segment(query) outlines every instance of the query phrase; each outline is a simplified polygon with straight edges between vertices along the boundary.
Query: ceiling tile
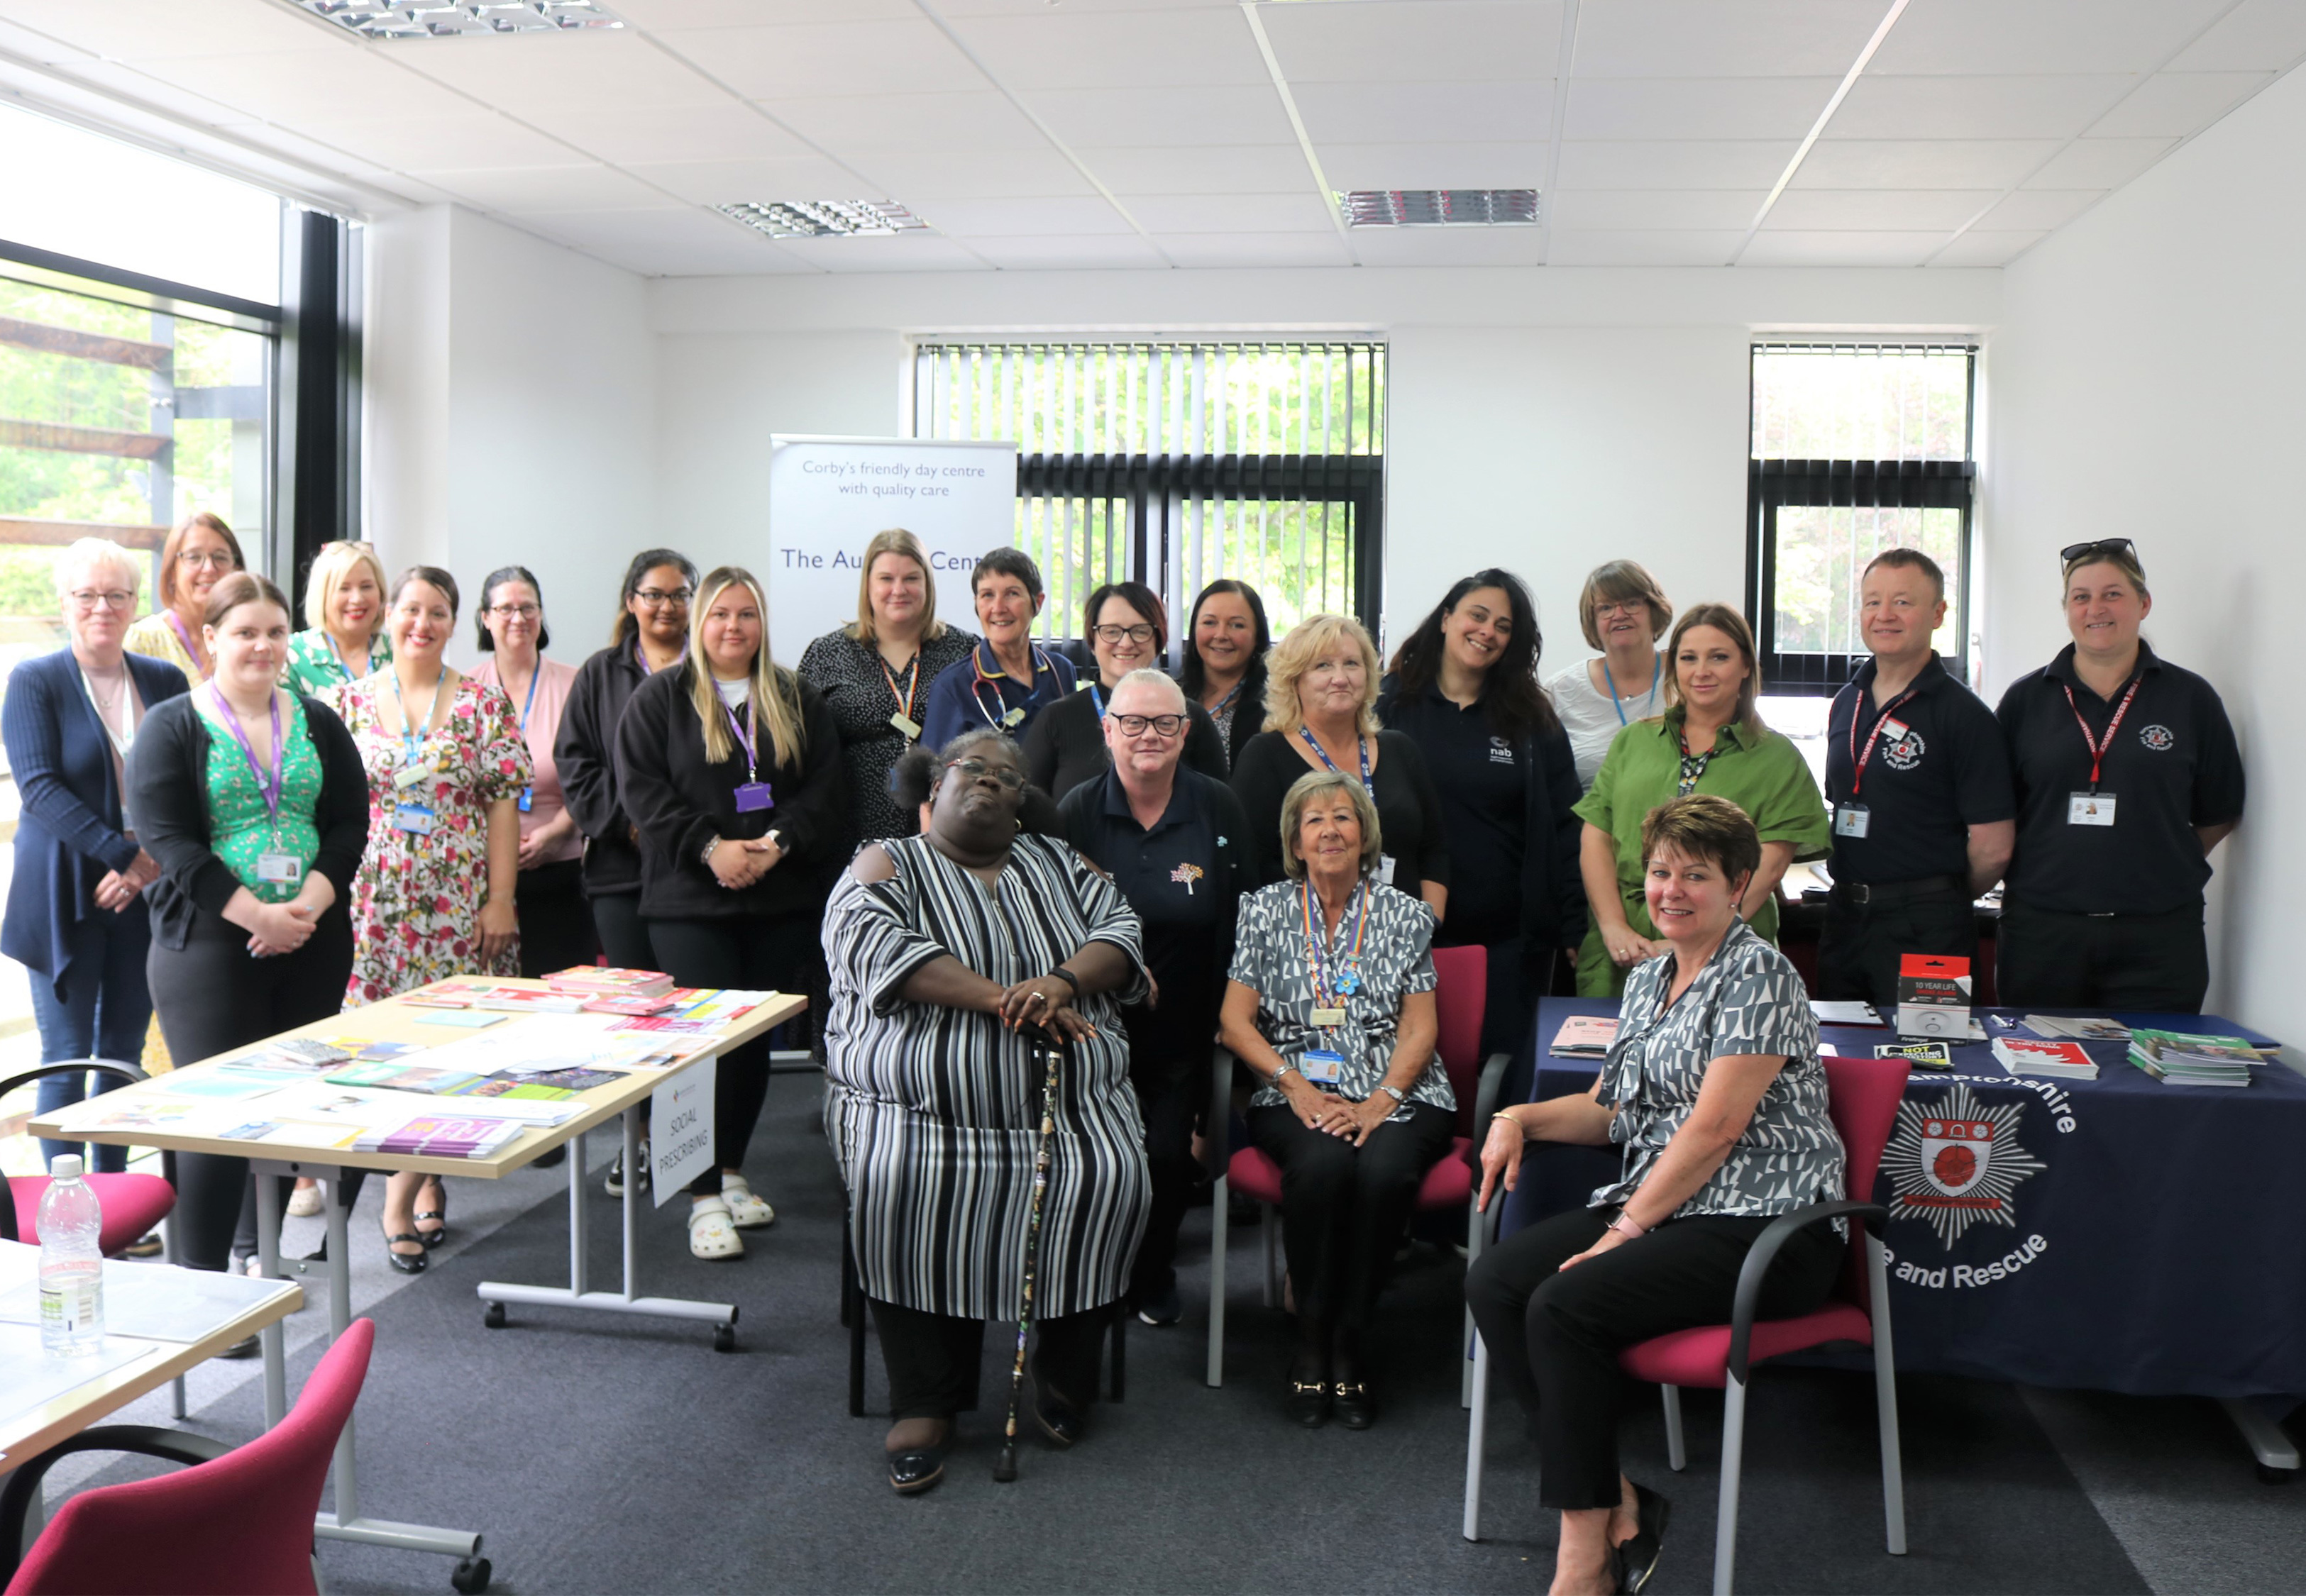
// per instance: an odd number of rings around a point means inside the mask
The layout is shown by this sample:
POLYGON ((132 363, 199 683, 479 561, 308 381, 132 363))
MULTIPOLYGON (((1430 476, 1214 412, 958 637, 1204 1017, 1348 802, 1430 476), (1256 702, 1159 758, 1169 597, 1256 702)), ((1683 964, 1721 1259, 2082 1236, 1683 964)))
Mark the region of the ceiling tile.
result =
POLYGON ((1740 266, 1843 266, 1917 267, 1945 242, 1950 229, 1927 232, 1798 231, 1764 231, 1756 235, 1737 260, 1740 266))
POLYGON ((1799 139, 1806 135, 1839 83, 1835 78, 1625 79, 1592 81, 1573 79, 1563 136, 1579 141, 1799 139))
POLYGON ((2102 190, 2063 191, 2023 189, 2009 194, 1977 221, 1976 229, 1992 232, 2037 233, 2060 227, 2105 196, 2102 190))
POLYGON ((613 9, 630 24, 650 30, 718 28, 919 17, 914 0, 609 0, 613 9))
POLYGON ((249 54, 334 51, 351 53, 362 47, 336 26, 269 0, 7 0, 8 21, 109 59, 130 62, 249 54))
POLYGON ((1035 236, 972 239, 969 246, 996 266, 1007 269, 1161 269, 1169 264, 1154 246, 1133 234, 1117 236, 1039 237, 1035 236))
POLYGON ((670 197, 631 177, 597 164, 576 166, 415 172, 416 175, 474 203, 511 215, 638 209, 664 205, 670 197))
POLYGON ((681 107, 726 99, 726 96, 687 65, 631 31, 603 31, 570 34, 524 34, 480 39, 380 46, 410 70, 500 108, 515 111, 550 107, 681 107))
POLYGON ((1365 267, 1456 266, 1518 266, 1541 264, 1544 240, 1541 229, 1532 226, 1471 227, 1369 228, 1351 229, 1347 239, 1354 254, 1365 267))
POLYGON ((2128 182, 2161 158, 2176 141, 2165 139, 2089 139, 2080 140, 2067 146, 2037 172, 2025 179, 2027 188, 2053 189, 2113 188, 2128 182))
POLYGON ((1311 192, 1310 183, 1299 192, 1273 194, 1173 195, 1120 195, 1123 203, 1145 228, 1152 233, 1216 234, 1278 234, 1291 232, 1334 232, 1335 225, 1325 201, 1311 192))
POLYGON ((777 246, 804 262, 830 272, 886 272, 990 270, 990 263, 964 243, 930 233, 910 233, 893 236, 829 237, 776 241, 777 246))
POLYGON ((1271 144, 1294 141, 1294 133, 1270 82, 1253 85, 1216 85, 1196 88, 1039 90, 1024 98, 1032 109, 1072 147, 1082 149, 1107 146, 1271 144))
MULTIPOLYGON (((1068 9, 1083 12, 1148 11, 1173 13, 1208 10, 1234 11, 1238 9, 1238 0, 1066 0, 1068 9)), ((1048 0, 936 0, 940 10, 949 17, 1040 14, 1048 0)))
POLYGON ((521 119, 596 158, 618 165, 700 159, 798 159, 816 154, 806 141, 777 126, 771 118, 750 106, 723 98, 715 92, 709 98, 684 107, 631 107, 612 101, 589 106, 521 110, 521 119))
POLYGON ((1712 188, 1766 191, 1772 186, 1798 146, 1798 141, 1564 141, 1557 185, 1563 189, 1675 190, 1712 188))
POLYGON ((398 65, 397 54, 374 47, 345 50, 165 60, 147 64, 142 69, 152 76, 264 118, 294 124, 306 118, 414 117, 460 114, 478 109, 472 100, 398 65))
POLYGON ((59 64, 90 62, 98 59, 94 52, 44 32, 38 32, 6 18, 0 18, 0 48, 21 60, 44 65, 59 64))
POLYGON ((1132 88, 1153 85, 1267 84, 1269 77, 1252 35, 1238 10, 1089 13, 1042 7, 1038 13, 974 18, 955 29, 996 78, 1013 90, 1084 88, 1132 88))
POLYGON ((1160 249, 1178 268, 1345 267, 1354 264, 1344 242, 1333 229, 1323 233, 1291 233, 1158 234, 1155 239, 1160 249))
POLYGON ((1643 231, 1670 229, 1735 229, 1741 236, 1759 211, 1767 190, 1579 191, 1559 192, 1552 197, 1545 213, 1558 236, 1565 231, 1643 231))
POLYGON ((940 233, 960 238, 1115 235, 1135 232, 1128 221, 1102 196, 1003 199, 947 200, 936 203, 931 221, 940 233))
POLYGON ((586 253, 645 275, 722 273, 805 272, 811 269, 766 239, 711 213, 693 209, 668 209, 537 213, 518 218, 518 225, 545 234, 586 253))
POLYGON ((167 114, 198 124, 218 127, 246 127, 261 124, 262 118, 248 109, 228 105, 151 75, 151 69, 85 58, 54 65, 59 77, 156 107, 167 114))
POLYGON ((1886 10, 1884 0, 1740 0, 1733 5, 1716 0, 1613 0, 1609 4, 1587 4, 1580 11, 1574 70, 1576 78, 1831 75, 1838 80, 1855 61, 1886 10))
POLYGON ((1115 192, 1200 195, 1281 192, 1312 183, 1301 149, 1292 144, 1165 148, 1102 148, 1077 152, 1098 178, 1115 192))
POLYGON ((843 158, 870 151, 934 149, 956 152, 1046 149, 1048 141, 1006 97, 990 89, 976 88, 944 93, 770 99, 762 102, 764 108, 803 136, 843 158))
POLYGON ((1878 77, 1869 73, 1858 80, 1826 129, 1825 139, 1971 139, 2071 138, 2078 135, 2137 84, 2130 75, 1955 77, 1878 77))
POLYGON ((2273 73, 2164 73, 2149 77, 2088 131, 2091 137, 2188 137, 2209 124, 2274 80, 2273 73))
POLYGON ((1808 230, 1906 231, 1935 228, 1949 232, 1970 221, 1999 197, 1997 190, 1893 190, 1832 191, 1789 188, 1764 223, 1767 230, 1808 230))
POLYGON ((1546 263, 1552 266, 1722 266, 1730 260, 1745 237, 1745 227, 1732 229, 1689 230, 1556 230, 1550 240, 1546 263))
POLYGON ((1318 83, 1293 86, 1293 95, 1310 137, 1319 145, 1335 141, 1422 143, 1545 141, 1550 135, 1553 88, 1550 82, 1509 82, 1355 84, 1318 83))
POLYGON ((911 16, 775 26, 662 30, 651 37, 745 97, 759 98, 797 95, 928 93, 983 85, 981 75, 934 24, 914 13, 911 16))
POLYGON ((998 153, 917 151, 867 155, 850 163, 882 186, 887 197, 912 204, 950 198, 994 198, 1095 193, 1095 189, 1067 159, 1052 149, 998 153))
POLYGON ((404 171, 568 165, 583 158, 567 145, 493 113, 476 109, 437 116, 303 122, 299 131, 320 141, 379 165, 404 171))
POLYGON ((894 195, 873 191, 878 186, 829 161, 812 157, 797 159, 705 161, 635 164, 624 168, 634 177, 696 204, 710 206, 747 201, 850 199, 893 200, 894 195))
POLYGON ((1560 0, 1482 0, 1437 6, 1422 0, 1379 0, 1359 4, 1266 6, 1260 14, 1285 76, 1294 88, 1314 82, 1436 81, 1459 83, 1487 79, 1549 79, 1557 75, 1560 26, 1560 0))
POLYGON ((1542 187, 1548 149, 1543 143, 1524 143, 1339 144, 1321 146, 1318 151, 1325 175, 1337 190, 1465 187, 1542 187))
POLYGON ((1875 56, 1868 74, 2045 74, 2142 72, 2153 68, 2227 8, 2233 0, 2089 0, 2079 6, 2071 0, 1915 0, 1875 56))
POLYGON ((1967 267, 1986 268, 2003 266, 2019 254, 2048 235, 2046 232, 1988 232, 1974 229, 1955 239, 1928 263, 1934 267, 1967 267))
POLYGON ((2170 70, 2186 72, 2281 70, 2306 55, 2306 7, 2294 0, 2244 0, 2170 63, 2170 70))
POLYGON ((2017 183, 2060 148, 2054 141, 1819 141, 1794 177, 1794 187, 1824 189, 1898 188, 1901 189, 2010 187, 2017 183))

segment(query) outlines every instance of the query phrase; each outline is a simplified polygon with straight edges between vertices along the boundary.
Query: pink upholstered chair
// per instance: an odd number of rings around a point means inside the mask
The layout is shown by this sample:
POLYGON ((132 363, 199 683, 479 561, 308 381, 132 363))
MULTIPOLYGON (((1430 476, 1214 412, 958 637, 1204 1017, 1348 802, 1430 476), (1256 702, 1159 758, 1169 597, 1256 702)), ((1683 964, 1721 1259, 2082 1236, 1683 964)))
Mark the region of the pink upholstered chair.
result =
MULTIPOLYGON (((168 1178, 139 1173, 90 1173, 84 1177, 98 1197, 102 1214, 99 1251, 114 1256, 149 1233, 174 1208, 175 1191, 168 1178)), ((0 1177, 0 1239, 38 1243, 37 1216, 40 1200, 50 1182, 47 1175, 0 1177)), ((149 1079, 141 1067, 115 1061, 87 1059, 48 1063, 0 1080, 0 1098, 27 1083, 52 1075, 91 1071, 134 1082, 149 1079)))

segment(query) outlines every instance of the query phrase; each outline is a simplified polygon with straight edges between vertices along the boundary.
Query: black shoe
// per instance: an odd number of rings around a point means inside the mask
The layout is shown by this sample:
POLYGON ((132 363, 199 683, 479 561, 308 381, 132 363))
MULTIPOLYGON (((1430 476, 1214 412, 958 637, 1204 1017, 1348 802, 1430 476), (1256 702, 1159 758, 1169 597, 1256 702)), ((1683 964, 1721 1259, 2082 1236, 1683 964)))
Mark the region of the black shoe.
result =
POLYGON ((429 1261, 428 1253, 403 1254, 394 1250, 393 1242, 424 1242, 424 1238, 417 1233, 408 1232, 385 1236, 388 1260, 396 1270, 411 1275, 424 1272, 429 1261))
POLYGON ((918 1494, 932 1489, 943 1479, 944 1460, 950 1447, 946 1444, 886 1454, 889 1482, 893 1489, 900 1495, 918 1494))
POLYGON ((1051 1443, 1061 1449, 1070 1448, 1081 1438, 1084 1429, 1083 1416, 1070 1402, 1045 1388, 1038 1392, 1032 1415, 1036 1425, 1051 1443))
POLYGON ((533 1161, 532 1166, 539 1168, 555 1167, 565 1162, 567 1156, 567 1142, 553 1148, 533 1161))
POLYGON ((1670 1513, 1670 1501, 1659 1493, 1636 1484, 1634 1488, 1637 1505, 1637 1532, 1616 1548, 1623 1562, 1618 1588, 1625 1592, 1639 1593, 1653 1574, 1661 1551, 1661 1541, 1670 1513))
POLYGON ((1361 1430, 1371 1427, 1376 1418, 1376 1405, 1366 1381, 1337 1381, 1333 1387, 1333 1408, 1336 1415, 1349 1430, 1361 1430))
POLYGON ((448 1218, 445 1186, 436 1179, 427 1183, 439 1193, 436 1208, 413 1212, 412 1218, 420 1225, 426 1220, 439 1221, 438 1228, 431 1230, 419 1229, 415 1233, 428 1250, 438 1247, 446 1240, 448 1232, 448 1218))
MULTIPOLYGON (((624 1166, 621 1148, 612 1158, 611 1167, 604 1182, 604 1189, 610 1196, 622 1196, 625 1191, 624 1166)), ((650 1165, 650 1142, 644 1137, 639 1143, 639 1156, 638 1191, 648 1191, 651 1186, 650 1165)))
POLYGON ((1292 1378, 1286 1383, 1286 1404, 1290 1416, 1302 1427, 1310 1429, 1320 1428, 1327 1423, 1331 1409, 1330 1388, 1325 1381, 1303 1382, 1292 1378))
POLYGON ((1173 1284, 1165 1290, 1140 1299, 1137 1308, 1137 1318, 1146 1325, 1163 1327, 1175 1326, 1182 1319, 1182 1302, 1177 1288, 1173 1284))
POLYGON ((217 1355, 227 1359, 244 1359, 257 1355, 260 1350, 260 1336, 252 1334, 239 1341, 232 1344, 217 1355))
POLYGON ((1618 1596, 1627 1596, 1636 1588, 1628 1585, 1626 1561, 1622 1546, 1611 1545, 1607 1551, 1606 1573, 1612 1591, 1618 1596))
POLYGON ((149 1233, 124 1250, 123 1256, 134 1259, 142 1259, 160 1256, 165 1250, 165 1243, 158 1232, 149 1233))

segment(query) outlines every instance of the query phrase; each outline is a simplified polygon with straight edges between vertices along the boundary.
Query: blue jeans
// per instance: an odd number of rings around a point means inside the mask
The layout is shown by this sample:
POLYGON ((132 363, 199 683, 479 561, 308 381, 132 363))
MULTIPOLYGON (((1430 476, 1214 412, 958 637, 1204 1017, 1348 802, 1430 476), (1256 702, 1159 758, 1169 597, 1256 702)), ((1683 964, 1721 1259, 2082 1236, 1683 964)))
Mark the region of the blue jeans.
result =
MULTIPOLYGON (((98 909, 74 929, 59 997, 56 984, 38 971, 28 971, 43 1064, 95 1056, 132 1064, 140 1062, 153 1009, 145 970, 150 936, 149 912, 141 901, 120 913, 98 909)), ((38 1083, 37 1106, 43 1115, 83 1099, 90 1076, 78 1072, 46 1077, 38 1083)), ((98 1145, 90 1170, 114 1174, 126 1168, 126 1148, 98 1145)), ((84 1144, 41 1139, 43 1165, 66 1154, 88 1155, 84 1144)), ((115 1078, 97 1077, 95 1090, 100 1093, 124 1083, 115 1078)))

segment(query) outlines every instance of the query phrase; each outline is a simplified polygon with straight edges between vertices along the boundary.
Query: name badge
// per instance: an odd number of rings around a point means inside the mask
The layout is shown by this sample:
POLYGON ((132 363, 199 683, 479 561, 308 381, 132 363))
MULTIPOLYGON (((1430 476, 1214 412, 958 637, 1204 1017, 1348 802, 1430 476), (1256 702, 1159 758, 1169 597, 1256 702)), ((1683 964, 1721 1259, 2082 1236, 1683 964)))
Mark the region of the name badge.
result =
POLYGON ((1379 883, 1389 886, 1395 884, 1396 858, 1388 854, 1380 854, 1377 873, 1379 883))
POLYGON ((918 722, 898 711, 889 717, 889 723, 899 731, 908 742, 917 741, 920 738, 922 728, 918 722))
POLYGON ((1000 725, 1004 728, 1012 729, 1022 722, 1026 716, 1026 710, 1022 707, 1016 707, 1009 710, 1000 718, 1000 725))
POLYGON ((1870 822, 1870 808, 1862 805, 1844 805, 1836 808, 1832 831, 1836 836, 1856 839, 1867 837, 1870 822))
POLYGON ((1905 723, 1894 718, 1885 718, 1881 724, 1881 733, 1892 745, 1903 740, 1906 737, 1909 729, 1905 723))
POLYGON ((517 797, 517 808, 520 813, 528 813, 532 812, 533 796, 533 788, 524 786, 517 797))
POLYGON ((752 813, 773 808, 774 805, 771 783, 756 781, 739 785, 734 790, 735 810, 740 814, 752 813))
POLYGON ((2115 824, 2116 798, 2112 792, 2074 792, 2070 795, 2068 822, 2071 825, 2111 827, 2115 824))
POLYGON ((1319 1027, 1341 1026, 1346 1022, 1347 1015, 1345 1007, 1323 1007, 1316 1006, 1311 1010, 1311 1024, 1319 1027))
POLYGON ((257 860, 257 876, 260 883, 295 884, 300 883, 304 873, 302 862, 295 855, 276 852, 265 852, 259 855, 257 860))
POLYGON ((395 771, 393 777, 394 787, 397 790, 406 790, 430 777, 433 772, 425 767, 415 765, 407 765, 395 771))
POLYGON ((1312 1049, 1304 1054, 1299 1061, 1300 1071, 1311 1084, 1322 1087, 1334 1087, 1341 1080, 1344 1063, 1343 1055, 1334 1051, 1324 1049, 1312 1049))
POLYGON ((396 806, 392 823, 396 829, 413 835, 429 835, 433 829, 435 815, 431 809, 420 804, 402 803, 396 806))

